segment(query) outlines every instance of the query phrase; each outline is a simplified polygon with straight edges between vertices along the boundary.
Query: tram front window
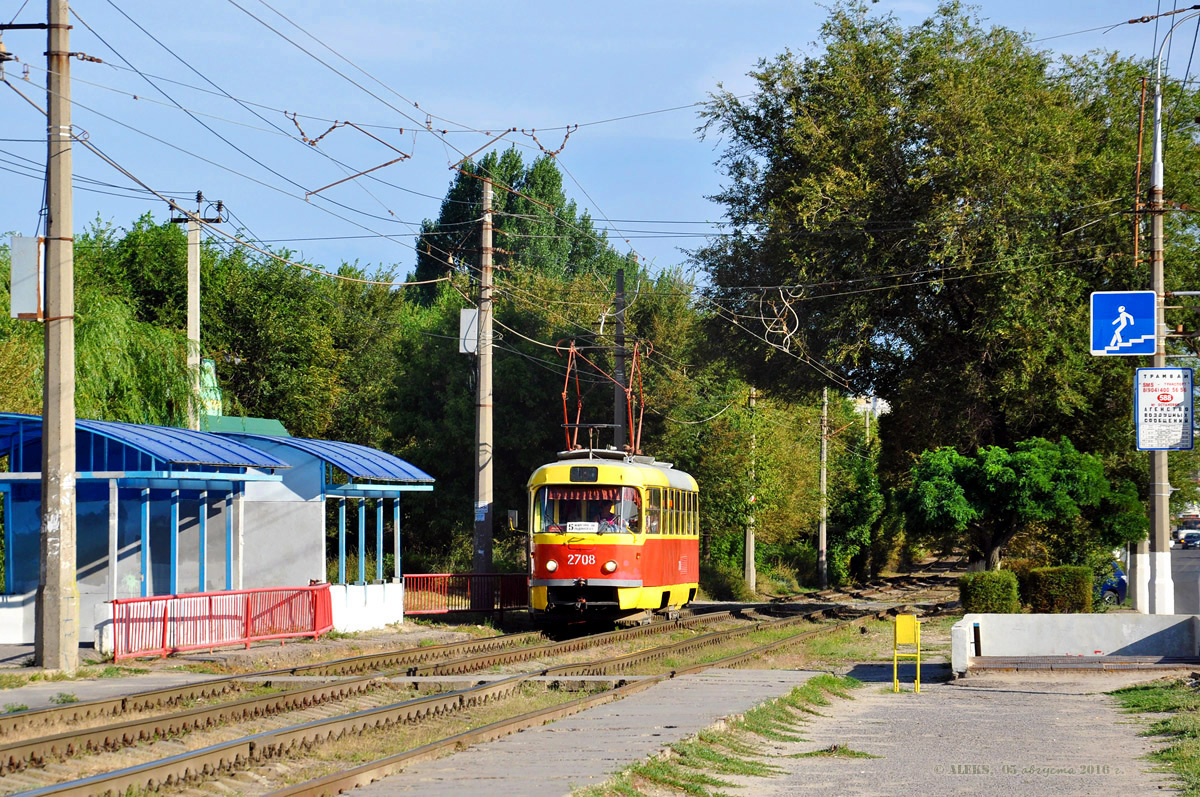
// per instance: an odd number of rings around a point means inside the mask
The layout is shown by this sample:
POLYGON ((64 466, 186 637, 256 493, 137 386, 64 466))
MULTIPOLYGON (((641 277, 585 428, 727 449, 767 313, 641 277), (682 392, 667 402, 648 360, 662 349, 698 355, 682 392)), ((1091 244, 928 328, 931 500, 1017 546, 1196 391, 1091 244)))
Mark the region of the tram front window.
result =
POLYGON ((537 504, 540 516, 539 531, 543 533, 639 533, 641 529, 641 500, 638 491, 632 487, 580 486, 551 486, 540 487, 537 493, 537 504))

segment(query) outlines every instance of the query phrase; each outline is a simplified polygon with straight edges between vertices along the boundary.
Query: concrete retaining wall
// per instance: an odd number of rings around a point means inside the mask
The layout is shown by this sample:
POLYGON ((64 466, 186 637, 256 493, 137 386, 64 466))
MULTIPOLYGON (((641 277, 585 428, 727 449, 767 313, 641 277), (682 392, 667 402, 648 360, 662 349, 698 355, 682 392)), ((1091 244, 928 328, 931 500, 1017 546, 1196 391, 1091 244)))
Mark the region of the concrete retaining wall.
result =
POLYGON ((979 624, 981 656, 1054 656, 1143 655, 1177 657, 1197 657, 1200 640, 1200 615, 1148 615, 1121 612, 1104 614, 968 614, 952 627, 952 666, 955 673, 966 674, 970 657, 974 655, 974 625, 979 624))
POLYGON ((398 582, 362 585, 330 585, 332 604, 333 624, 336 631, 346 632, 378 629, 403 620, 404 598, 403 584, 398 582))

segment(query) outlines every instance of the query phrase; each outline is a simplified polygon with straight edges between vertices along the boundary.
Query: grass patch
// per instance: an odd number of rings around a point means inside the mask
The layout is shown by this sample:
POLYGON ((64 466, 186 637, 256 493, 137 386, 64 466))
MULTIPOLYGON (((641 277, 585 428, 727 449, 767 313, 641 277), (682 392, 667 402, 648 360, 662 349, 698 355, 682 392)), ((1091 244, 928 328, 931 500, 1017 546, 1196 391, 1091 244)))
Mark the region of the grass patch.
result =
POLYGON ((114 665, 110 665, 105 667, 94 677, 103 678, 116 678, 134 675, 147 674, 150 670, 146 668, 129 667, 114 665))
POLYGON ((871 759, 879 758, 881 757, 860 751, 853 750, 843 745, 834 744, 828 748, 802 753, 794 754, 789 757, 796 758, 810 758, 825 757, 848 758, 871 759))
POLYGON ((50 702, 62 705, 78 702, 78 697, 72 693, 60 692, 49 698, 50 702))
MULTIPOLYGON (((850 690, 863 686, 857 679, 820 674, 782 697, 757 706, 738 718, 731 720, 723 730, 708 729, 690 738, 671 745, 667 755, 633 765, 603 784, 573 792, 574 797, 607 797, 614 795, 629 797, 656 790, 672 790, 701 797, 720 794, 720 789, 737 787, 720 776, 769 777, 784 771, 781 767, 763 759, 767 755, 763 749, 764 742, 804 742, 798 731, 805 721, 804 714, 815 713, 814 706, 829 706, 833 696, 850 700, 850 690)), ((859 758, 874 757, 841 746, 809 754, 859 758)))
POLYGON ((25 685, 29 680, 27 676, 8 673, 0 673, 0 689, 6 689, 17 688, 25 685))
POLYGON ((3 705, 3 714, 12 713, 29 710, 29 706, 25 704, 15 703, 8 703, 3 705))
POLYGON ((1168 715, 1157 720, 1141 735, 1166 736, 1171 743, 1168 747, 1150 754, 1149 758, 1180 778, 1187 794, 1200 794, 1200 691, 1181 681, 1127 687, 1110 693, 1127 712, 1134 713, 1160 713, 1168 715))

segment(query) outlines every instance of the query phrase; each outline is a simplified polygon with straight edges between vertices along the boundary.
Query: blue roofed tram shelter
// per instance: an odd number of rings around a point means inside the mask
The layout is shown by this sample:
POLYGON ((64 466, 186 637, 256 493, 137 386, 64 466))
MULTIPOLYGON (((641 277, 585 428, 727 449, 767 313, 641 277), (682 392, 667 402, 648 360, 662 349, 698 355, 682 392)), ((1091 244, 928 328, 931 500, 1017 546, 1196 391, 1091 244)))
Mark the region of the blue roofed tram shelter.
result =
MULTIPOLYGON (((342 442, 293 438, 277 423, 279 435, 238 432, 203 432, 176 428, 78 419, 76 426, 77 496, 77 577, 81 642, 92 642, 112 615, 107 600, 270 587, 302 586, 326 580, 326 503, 334 499, 338 510, 338 578, 332 589, 334 626, 340 630, 375 628, 403 619, 400 544, 401 495, 433 490, 433 477, 405 461, 371 448, 342 442), (385 525, 392 530, 393 567, 384 573, 385 525), (373 534, 367 538, 367 503, 374 503, 373 534), (347 532, 356 515, 356 540, 347 532), (358 560, 347 573, 348 555, 358 560), (374 564, 368 571, 367 559, 374 550, 374 564)), ((32 642, 40 557, 41 417, 0 412, 0 458, 7 458, 9 472, 0 472, 0 497, 3 503, 4 589, 0 599, 0 643, 32 642)))
MULTIPOLYGON (((81 419, 76 422, 77 578, 81 642, 94 640, 94 622, 108 600, 237 588, 237 511, 247 484, 278 482, 289 464, 239 440, 183 429, 81 419)), ((3 519, 5 590, 0 599, 0 642, 29 642, 34 634, 34 606, 40 571, 41 456, 42 418, 37 416, 0 412, 0 457, 7 458, 8 472, 0 473, 3 519)))
POLYGON ((274 561, 278 567, 294 569, 293 583, 325 579, 325 513, 328 500, 337 502, 337 574, 332 576, 334 625, 341 631, 373 629, 403 619, 403 592, 401 561, 401 498, 405 493, 433 491, 434 478, 416 466, 383 451, 351 443, 262 434, 223 432, 219 435, 247 443, 290 465, 279 483, 260 482, 246 486, 245 524, 255 532, 246 537, 246 562, 274 561), (393 545, 385 547, 385 530, 390 525, 393 545), (384 568, 387 547, 394 558, 390 568, 384 568), (368 503, 374 501, 373 523, 368 524, 368 503), (373 552, 375 562, 368 568, 368 554, 373 552), (349 554, 354 554, 354 565, 348 569, 349 554), (293 551, 280 561, 282 551, 293 551), (373 526, 371 540, 368 536, 368 525, 373 526))

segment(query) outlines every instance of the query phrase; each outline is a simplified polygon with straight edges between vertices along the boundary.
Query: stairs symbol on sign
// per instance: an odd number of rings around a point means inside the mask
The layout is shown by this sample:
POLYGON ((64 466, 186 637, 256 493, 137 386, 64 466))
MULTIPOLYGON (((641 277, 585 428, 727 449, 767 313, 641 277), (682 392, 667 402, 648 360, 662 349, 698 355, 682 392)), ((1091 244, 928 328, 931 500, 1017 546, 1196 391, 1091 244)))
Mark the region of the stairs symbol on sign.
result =
POLYGON ((1127 341, 1120 341, 1116 346, 1104 346, 1104 352, 1115 352, 1121 349, 1131 348, 1136 344, 1151 340, 1155 337, 1154 333, 1150 333, 1142 336, 1133 338, 1127 341))

